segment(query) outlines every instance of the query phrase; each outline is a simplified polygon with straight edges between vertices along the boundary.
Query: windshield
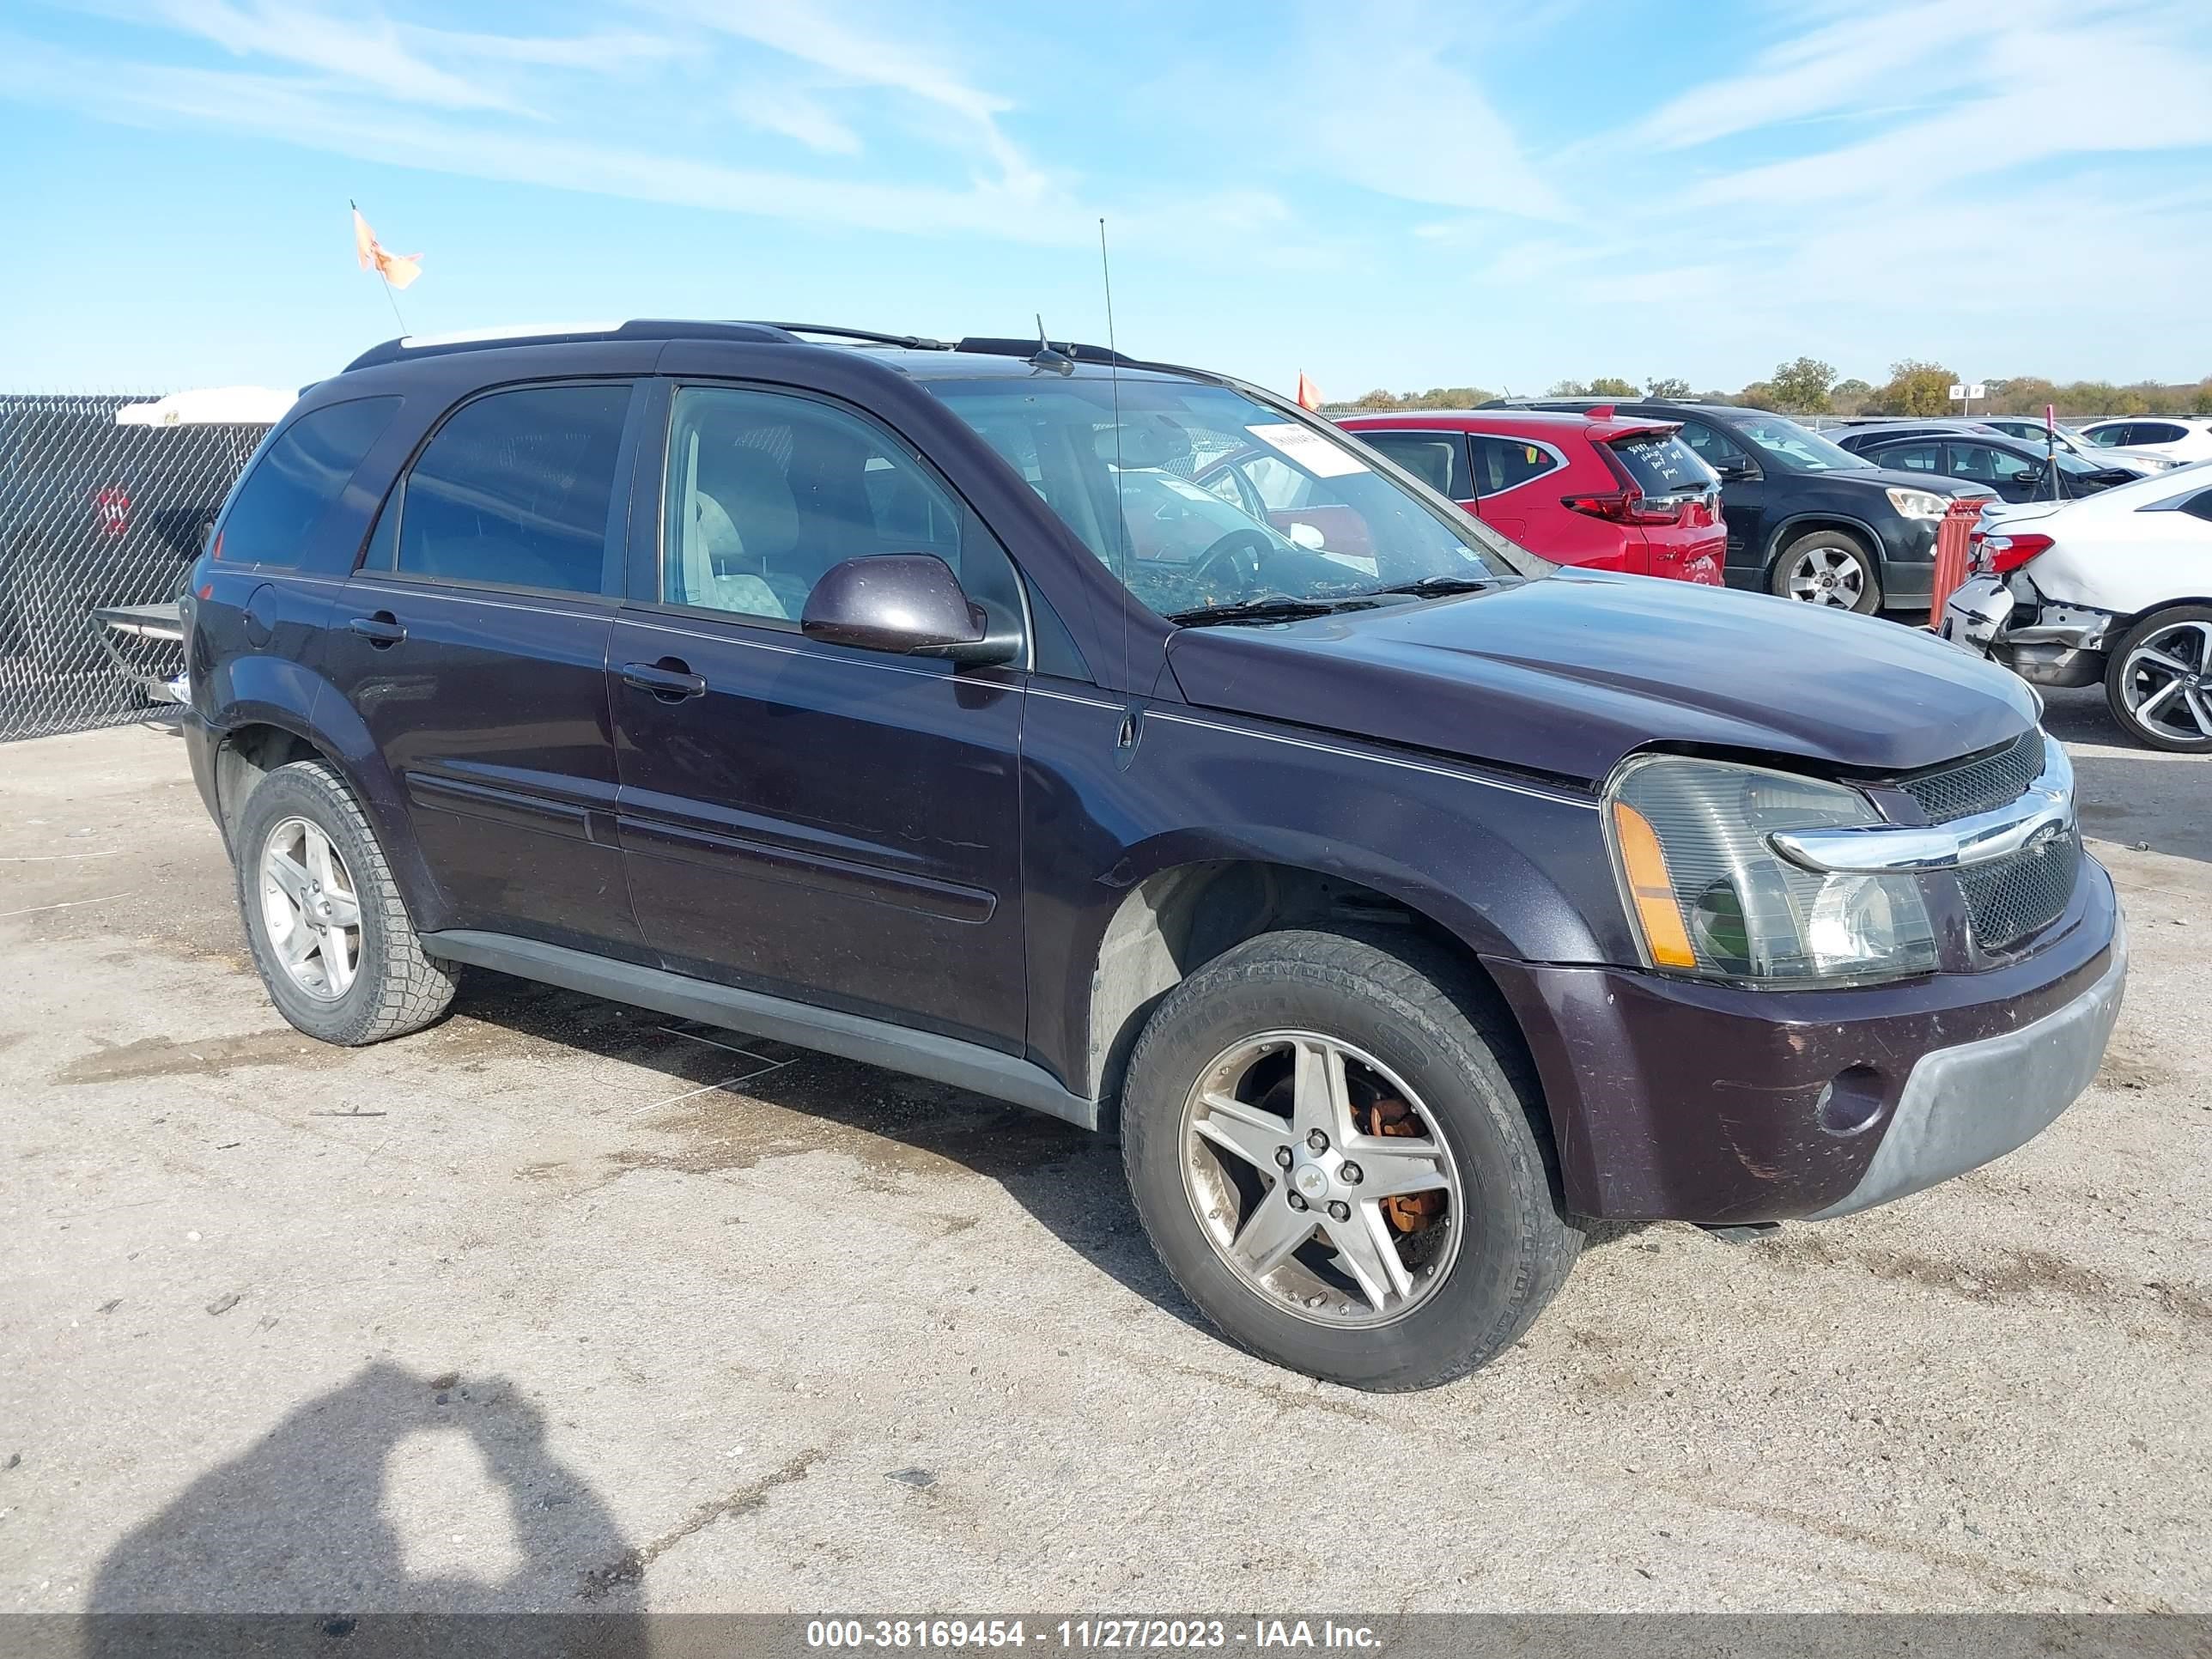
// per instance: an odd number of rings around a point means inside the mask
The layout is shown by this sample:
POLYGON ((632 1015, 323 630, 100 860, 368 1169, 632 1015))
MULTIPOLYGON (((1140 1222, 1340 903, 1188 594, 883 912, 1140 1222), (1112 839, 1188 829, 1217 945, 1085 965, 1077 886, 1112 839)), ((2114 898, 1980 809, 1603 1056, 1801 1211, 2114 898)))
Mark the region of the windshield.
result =
POLYGON ((1187 622, 1236 608, 1380 602, 1385 590, 1424 583, 1446 587, 1539 574, 1550 568, 1444 503, 1432 502, 1328 427, 1298 422, 1227 386, 1126 374, 1116 387, 1109 378, 1040 376, 1016 382, 996 377, 933 380, 924 383, 992 445, 1142 604, 1167 618, 1187 622))
POLYGON ((1780 416, 1766 416, 1737 421, 1732 429, 1767 457, 1795 470, 1819 471, 1867 469, 1873 464, 1804 427, 1780 416))

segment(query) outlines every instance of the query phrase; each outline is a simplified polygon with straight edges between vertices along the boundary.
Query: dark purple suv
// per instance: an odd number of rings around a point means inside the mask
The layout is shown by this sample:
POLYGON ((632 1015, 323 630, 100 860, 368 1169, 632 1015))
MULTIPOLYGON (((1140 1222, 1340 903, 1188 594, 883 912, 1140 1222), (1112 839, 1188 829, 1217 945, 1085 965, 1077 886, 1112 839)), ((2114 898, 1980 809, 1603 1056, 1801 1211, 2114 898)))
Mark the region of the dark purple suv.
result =
POLYGON ((1546 566, 1334 427, 1237 381, 1070 344, 927 340, 776 325, 634 323, 602 333, 382 345, 302 397, 234 491, 188 601, 193 770, 232 850, 252 951, 284 1017, 325 1041, 362 1044, 428 1024, 471 963, 878 1063, 1119 1132, 1139 1213, 1173 1276, 1224 1332, 1280 1363, 1360 1388, 1414 1389, 1467 1371, 1511 1343, 1565 1279, 1590 1217, 1736 1224, 1847 1215, 1996 1158, 2051 1122, 2094 1073, 2121 998, 2125 951, 2112 884, 2080 848, 2069 765, 2021 681, 1911 630, 1784 600, 1546 566))

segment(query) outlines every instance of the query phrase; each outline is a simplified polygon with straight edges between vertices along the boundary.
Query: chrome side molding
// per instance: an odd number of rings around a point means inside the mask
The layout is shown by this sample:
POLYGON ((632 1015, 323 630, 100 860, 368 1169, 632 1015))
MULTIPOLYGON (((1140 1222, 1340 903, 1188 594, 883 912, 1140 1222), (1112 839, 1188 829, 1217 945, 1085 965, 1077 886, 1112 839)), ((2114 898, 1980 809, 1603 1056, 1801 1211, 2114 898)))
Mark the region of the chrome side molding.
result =
POLYGON ((2034 848, 2071 831, 2075 823, 2074 774, 2063 747, 2045 735, 2045 767, 2023 795, 2003 806, 1938 826, 1881 824, 1828 830, 1776 832, 1768 842, 1781 857, 1808 871, 1826 874, 1895 874, 1956 869, 1984 863, 2034 848))

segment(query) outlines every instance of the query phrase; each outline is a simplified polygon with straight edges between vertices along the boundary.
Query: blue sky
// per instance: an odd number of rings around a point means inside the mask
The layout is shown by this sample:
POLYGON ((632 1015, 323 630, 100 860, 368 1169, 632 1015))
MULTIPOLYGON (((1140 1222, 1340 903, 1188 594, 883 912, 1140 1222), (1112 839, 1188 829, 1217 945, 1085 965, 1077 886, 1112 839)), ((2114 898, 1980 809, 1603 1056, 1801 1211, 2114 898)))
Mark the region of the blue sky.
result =
POLYGON ((1302 367, 1332 396, 1450 383, 1530 392, 1564 376, 1671 374, 1729 389, 1804 351, 1875 381, 1896 356, 1934 357, 1966 374, 2174 379, 2212 374, 2212 4, 2204 0, 1413 0, 1015 6, 843 0, 631 0, 506 6, 390 0, 109 0, 84 9, 0 0, 0 206, 12 253, 1 276, 10 388, 304 383, 396 329, 375 280, 354 268, 345 201, 356 197, 388 248, 426 254, 424 276, 400 301, 413 331, 623 316, 786 317, 944 334, 1024 331, 1039 310, 1054 337, 1103 338, 1096 222, 1109 221, 1122 348, 1220 368, 1287 389, 1302 367))

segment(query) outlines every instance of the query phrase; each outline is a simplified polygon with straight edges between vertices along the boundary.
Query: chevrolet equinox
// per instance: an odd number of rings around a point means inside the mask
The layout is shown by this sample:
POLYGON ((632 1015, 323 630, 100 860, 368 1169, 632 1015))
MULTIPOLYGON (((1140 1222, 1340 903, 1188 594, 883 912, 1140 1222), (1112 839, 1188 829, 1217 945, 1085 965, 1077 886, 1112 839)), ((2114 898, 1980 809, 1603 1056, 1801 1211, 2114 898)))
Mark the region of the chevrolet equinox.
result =
POLYGON ((1288 1367, 1368 1389, 1419 1389, 1479 1366, 1512 1343, 1562 1285, 1592 1218, 1736 1224, 1849 1215, 1997 1158, 2051 1122, 2096 1072, 2124 988, 2124 927, 2109 878, 2081 852, 2069 765, 2022 683, 1923 634, 1834 608, 1543 563, 1351 436, 1252 386, 1070 343, 917 338, 786 325, 649 322, 597 331, 387 343, 308 391, 267 439, 227 505, 187 599, 192 770, 230 850, 252 958, 284 1018, 334 1044, 393 1038, 438 1019, 471 964, 853 1057, 1118 1132, 1137 1212, 1174 1279, 1228 1337, 1288 1367))

